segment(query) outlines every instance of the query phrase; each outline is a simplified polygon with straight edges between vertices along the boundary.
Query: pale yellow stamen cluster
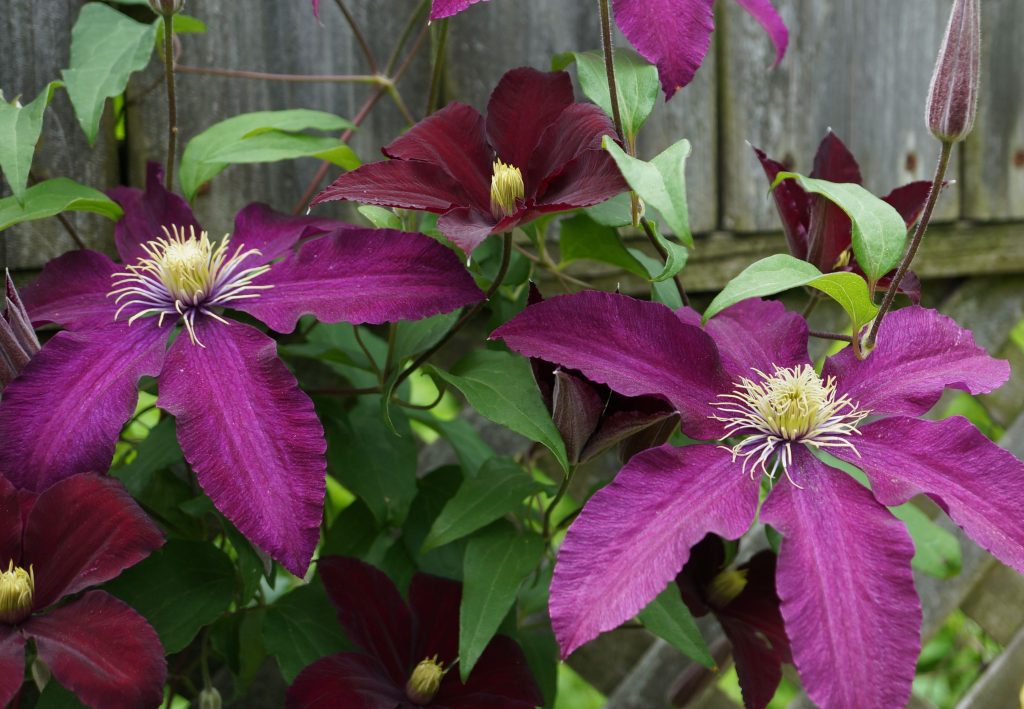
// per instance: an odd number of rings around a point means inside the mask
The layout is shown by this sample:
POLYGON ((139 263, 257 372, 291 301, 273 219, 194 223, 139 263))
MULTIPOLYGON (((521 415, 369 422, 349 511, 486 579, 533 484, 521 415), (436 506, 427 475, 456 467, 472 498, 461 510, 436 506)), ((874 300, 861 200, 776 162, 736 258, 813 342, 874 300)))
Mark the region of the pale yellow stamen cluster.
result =
POLYGON ((493 164, 490 197, 492 214, 497 219, 501 219, 515 213, 518 209, 518 201, 524 200, 525 188, 521 171, 518 167, 504 163, 498 158, 493 164))
POLYGON ((31 613, 34 590, 34 572, 31 565, 28 570, 15 566, 12 559, 6 571, 0 571, 0 623, 14 624, 21 621, 31 613))
POLYGON ((438 661, 436 653, 433 657, 426 658, 417 664, 406 685, 406 694, 409 700, 418 704, 425 704, 433 700, 437 693, 445 673, 442 662, 438 661))
POLYGON ((748 569, 727 569, 717 574, 713 579, 709 587, 708 594, 709 601, 718 608, 722 608, 741 594, 748 584, 748 569))
POLYGON ((861 409, 845 395, 837 399, 834 377, 824 382, 810 364, 789 368, 776 367, 772 376, 755 369, 760 381, 742 378, 733 393, 722 395, 718 401, 711 403, 724 415, 712 417, 726 423, 726 436, 745 435, 744 439, 730 449, 734 458, 743 457, 744 471, 753 458, 752 475, 758 470, 774 480, 780 463, 787 475, 792 459, 792 444, 804 444, 818 448, 840 447, 858 451, 848 438, 858 432, 856 426, 871 412, 861 409), (766 465, 774 455, 775 461, 770 471, 766 465))

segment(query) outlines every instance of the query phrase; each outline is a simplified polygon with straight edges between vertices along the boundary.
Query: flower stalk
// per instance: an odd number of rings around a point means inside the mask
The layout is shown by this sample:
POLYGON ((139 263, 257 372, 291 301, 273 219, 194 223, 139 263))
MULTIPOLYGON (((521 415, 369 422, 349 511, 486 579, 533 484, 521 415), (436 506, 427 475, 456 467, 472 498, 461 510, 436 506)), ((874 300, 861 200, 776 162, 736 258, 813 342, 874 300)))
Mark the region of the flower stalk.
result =
POLYGON ((175 71, 173 53, 173 12, 163 12, 165 82, 167 91, 168 111, 168 143, 165 172, 165 187, 169 190, 173 189, 173 184, 177 131, 177 113, 175 89, 175 71))

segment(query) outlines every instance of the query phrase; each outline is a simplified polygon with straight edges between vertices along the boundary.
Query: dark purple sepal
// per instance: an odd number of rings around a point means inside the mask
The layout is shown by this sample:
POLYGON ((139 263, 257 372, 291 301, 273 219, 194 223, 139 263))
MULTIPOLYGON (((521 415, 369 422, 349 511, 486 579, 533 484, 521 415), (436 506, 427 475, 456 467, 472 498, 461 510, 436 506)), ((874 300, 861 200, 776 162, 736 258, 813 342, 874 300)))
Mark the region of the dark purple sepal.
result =
POLYGON ((25 672, 25 640, 18 628, 11 626, 0 626, 0 706, 7 706, 19 691, 22 685, 25 672))
POLYGON ((22 553, 23 520, 21 495, 5 477, 0 476, 0 559, 20 561, 22 553))
POLYGON ((487 106, 486 131, 488 140, 499 158, 505 162, 526 171, 542 137, 552 124, 559 120, 563 111, 575 102, 571 78, 567 72, 542 72, 529 67, 519 67, 508 71, 502 76, 492 93, 487 106))
POLYGON ((552 418, 565 444, 567 457, 571 464, 576 464, 582 461, 582 453, 597 429, 605 404, 605 399, 594 384, 581 377, 560 369, 555 372, 555 381, 552 397, 552 418))
POLYGON ((287 709, 375 709, 391 708, 412 709, 413 705, 409 704, 402 685, 397 685, 389 678, 388 674, 374 657, 353 653, 343 653, 321 658, 301 671, 287 691, 286 704, 287 709))
POLYGON ((756 369, 771 376, 776 366, 788 368, 810 363, 807 346, 808 338, 808 326, 806 320, 797 313, 787 310, 781 302, 756 299, 746 299, 722 311, 707 322, 704 329, 714 341, 720 354, 723 366, 734 381, 740 377, 753 378, 756 369))
MULTIPOLYGON (((801 188, 795 180, 784 180, 772 190, 771 195, 778 211, 790 251, 793 256, 800 259, 806 259, 808 251, 808 216, 815 197, 801 188)), ((761 149, 751 146, 762 166, 770 187, 779 173, 791 169, 781 163, 772 159, 761 149)))
POLYGON ((458 652, 459 611, 462 597, 462 585, 455 581, 426 574, 417 574, 412 579, 409 589, 409 605, 414 618, 416 628, 413 655, 414 663, 436 654, 447 665, 456 659, 458 652))
POLYGON ((438 694, 429 706, 433 709, 532 709, 543 704, 543 700, 523 653, 516 643, 506 636, 498 635, 492 639, 474 667, 466 683, 461 683, 457 667, 453 668, 441 683, 438 694))
POLYGON ((141 245, 153 240, 166 237, 164 229, 170 230, 172 225, 187 230, 194 229, 198 236, 202 229, 184 198, 166 189, 163 184, 163 169, 157 162, 148 162, 147 167, 146 187, 145 191, 129 187, 118 187, 108 190, 107 194, 124 209, 124 214, 115 226, 115 242, 123 262, 131 263, 147 256, 141 245))
POLYGON ((321 217, 288 215, 275 211, 264 203, 251 203, 236 214, 233 231, 231 235, 231 251, 232 255, 240 246, 243 250, 258 249, 262 255, 258 258, 252 257, 246 260, 246 266, 250 267, 275 260, 289 253, 295 245, 308 238, 341 228, 349 227, 347 223, 321 217))
POLYGON ((76 250, 64 254, 48 262, 37 279, 22 290, 22 297, 33 323, 38 324, 54 323, 70 330, 94 328, 112 324, 118 308, 113 297, 108 294, 115 289, 113 275, 122 269, 103 254, 89 250, 76 250))

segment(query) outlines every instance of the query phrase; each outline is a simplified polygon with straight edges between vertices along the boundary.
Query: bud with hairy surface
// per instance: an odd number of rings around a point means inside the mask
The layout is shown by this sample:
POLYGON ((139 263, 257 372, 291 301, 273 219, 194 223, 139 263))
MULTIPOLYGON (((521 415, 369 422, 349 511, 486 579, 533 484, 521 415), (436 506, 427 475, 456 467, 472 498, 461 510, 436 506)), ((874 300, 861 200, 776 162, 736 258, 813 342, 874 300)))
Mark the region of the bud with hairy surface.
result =
POLYGON ((972 130, 976 114, 980 74, 981 35, 980 28, 980 0, 955 0, 946 32, 939 54, 928 97, 926 118, 929 129, 941 141, 951 143, 962 141, 972 130))

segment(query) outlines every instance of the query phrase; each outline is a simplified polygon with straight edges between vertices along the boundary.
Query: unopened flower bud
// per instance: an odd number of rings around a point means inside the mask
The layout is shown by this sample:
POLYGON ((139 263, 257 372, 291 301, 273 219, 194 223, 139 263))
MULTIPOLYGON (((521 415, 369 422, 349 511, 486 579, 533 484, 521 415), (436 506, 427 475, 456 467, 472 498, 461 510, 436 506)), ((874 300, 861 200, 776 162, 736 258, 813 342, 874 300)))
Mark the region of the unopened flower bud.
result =
POLYGON ((149 0, 149 4, 152 10, 159 15, 173 15, 181 11, 184 6, 185 0, 149 0))
POLYGON ((406 697, 415 704, 426 704, 433 700, 437 693, 444 675, 442 665, 436 655, 420 662, 413 671, 406 685, 406 697))
POLYGON ((491 202, 491 210, 494 217, 499 220, 515 213, 518 209, 518 201, 524 199, 525 189, 522 174, 518 167, 504 163, 499 159, 493 163, 490 198, 491 202))
POLYGON ((40 344, 32 328, 29 316, 14 286, 9 273, 6 273, 6 291, 4 297, 0 298, 0 391, 16 377, 34 354, 40 350, 40 344))
POLYGON ((222 705, 222 700, 219 691, 214 687, 205 687, 199 694, 198 701, 199 709, 221 709, 222 705))
POLYGON ((980 0, 954 0, 950 20, 939 54, 928 97, 926 119, 930 130, 941 142, 952 143, 962 141, 972 130, 976 114, 980 76, 981 35, 980 28, 980 0))

